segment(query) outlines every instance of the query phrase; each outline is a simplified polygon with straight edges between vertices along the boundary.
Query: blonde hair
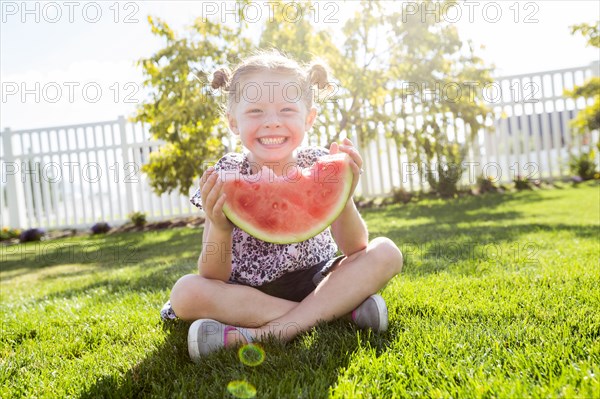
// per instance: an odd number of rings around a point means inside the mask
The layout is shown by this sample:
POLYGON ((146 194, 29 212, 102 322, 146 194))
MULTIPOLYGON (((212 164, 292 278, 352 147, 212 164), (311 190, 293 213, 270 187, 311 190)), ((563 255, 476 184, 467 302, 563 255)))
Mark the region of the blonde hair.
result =
POLYGON ((313 107, 314 87, 316 84, 318 91, 329 91, 332 87, 328 80, 327 66, 318 60, 307 65, 301 65, 293 59, 288 57, 276 50, 260 52, 244 60, 232 71, 226 67, 220 68, 214 72, 211 87, 214 89, 223 89, 228 96, 226 103, 226 112, 231 112, 235 103, 235 98, 239 98, 235 91, 239 89, 239 84, 242 78, 252 74, 266 72, 275 72, 293 75, 300 87, 302 100, 308 109, 313 107))

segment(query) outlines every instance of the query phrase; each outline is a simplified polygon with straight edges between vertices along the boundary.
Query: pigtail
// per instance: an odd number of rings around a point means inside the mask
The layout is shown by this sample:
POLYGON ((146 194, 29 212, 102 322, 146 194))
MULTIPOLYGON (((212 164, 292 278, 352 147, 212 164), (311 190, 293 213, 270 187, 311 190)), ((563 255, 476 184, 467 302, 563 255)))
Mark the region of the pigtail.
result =
POLYGON ((314 62, 308 66, 308 78, 311 86, 316 85, 321 90, 330 90, 331 85, 328 79, 328 73, 325 65, 319 62, 314 62))
POLYGON ((307 78, 310 88, 309 92, 311 92, 311 103, 322 103, 331 95, 335 92, 335 88, 330 82, 330 76, 324 63, 317 61, 309 64, 307 71, 307 78), (315 84, 317 88, 314 88, 315 84))
POLYGON ((210 86, 214 89, 227 88, 229 82, 231 78, 231 72, 226 66, 215 71, 213 75, 213 79, 210 86))

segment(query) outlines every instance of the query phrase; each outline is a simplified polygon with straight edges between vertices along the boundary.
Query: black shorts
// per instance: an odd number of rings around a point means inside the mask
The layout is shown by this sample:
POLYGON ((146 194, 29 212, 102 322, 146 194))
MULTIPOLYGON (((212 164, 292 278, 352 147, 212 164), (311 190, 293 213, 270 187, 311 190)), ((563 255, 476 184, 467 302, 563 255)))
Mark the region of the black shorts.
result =
POLYGON ((307 269, 290 272, 275 280, 255 288, 269 295, 296 302, 300 302, 313 291, 316 287, 327 275, 330 271, 339 261, 345 257, 342 255, 322 262, 307 269))

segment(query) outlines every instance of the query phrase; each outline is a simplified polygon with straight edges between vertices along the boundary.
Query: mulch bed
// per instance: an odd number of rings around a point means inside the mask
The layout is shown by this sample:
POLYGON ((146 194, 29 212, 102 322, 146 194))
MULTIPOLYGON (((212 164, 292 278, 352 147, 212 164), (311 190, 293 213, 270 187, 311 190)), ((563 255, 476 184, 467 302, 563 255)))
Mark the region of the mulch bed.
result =
POLYGON ((203 217, 195 216, 190 216, 192 217, 178 218, 154 222, 148 222, 142 228, 129 223, 123 225, 116 228, 112 228, 107 234, 114 234, 133 231, 152 231, 183 227, 190 227, 194 228, 202 225, 205 219, 203 217))
MULTIPOLYGON (((125 232, 138 231, 155 231, 167 229, 185 227, 196 228, 204 224, 205 218, 198 216, 191 216, 189 217, 175 218, 171 220, 167 220, 152 222, 148 222, 143 226, 138 227, 131 223, 127 223, 118 227, 112 228, 106 234, 112 235, 125 232)), ((81 236, 88 236, 92 235, 91 230, 64 229, 62 230, 52 230, 47 232, 41 239, 44 241, 59 239, 68 237, 81 236)), ((13 245, 19 243, 19 238, 7 240, 1 242, 2 245, 13 245)))

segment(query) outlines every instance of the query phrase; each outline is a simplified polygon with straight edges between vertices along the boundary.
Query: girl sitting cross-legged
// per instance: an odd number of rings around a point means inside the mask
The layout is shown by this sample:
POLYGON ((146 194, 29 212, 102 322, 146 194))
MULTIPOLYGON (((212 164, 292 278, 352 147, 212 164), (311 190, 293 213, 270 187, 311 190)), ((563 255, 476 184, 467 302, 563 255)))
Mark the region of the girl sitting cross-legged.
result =
POLYGON ((284 166, 294 163, 300 167, 309 167, 319 156, 343 152, 351 156, 353 173, 352 192, 357 187, 363 160, 349 139, 331 145, 329 150, 319 147, 301 147, 303 139, 315 121, 317 111, 313 104, 313 89, 327 87, 327 72, 323 65, 316 63, 304 68, 293 60, 277 53, 265 53, 245 59, 231 74, 226 68, 214 73, 213 88, 225 88, 229 95, 226 111, 229 129, 241 139, 245 153, 228 153, 202 175, 199 191, 191 198, 194 204, 204 209, 206 215, 202 250, 198 262, 198 273, 181 277, 172 288, 170 299, 161 312, 164 318, 175 318, 192 321, 188 336, 188 348, 192 360, 199 361, 201 357, 219 348, 239 345, 271 336, 287 341, 323 321, 329 321, 348 315, 357 326, 385 332, 388 324, 388 314, 385 300, 375 293, 402 270, 402 253, 390 239, 380 237, 369 241, 367 229, 350 196, 341 214, 325 231, 305 241, 287 245, 267 243, 251 236, 233 225, 222 212, 226 198, 219 172, 235 171, 243 175, 259 174, 264 165, 277 175, 282 175, 284 166), (286 90, 291 84, 301 90, 300 100, 286 98, 286 90), (251 96, 245 94, 251 87, 254 91, 251 96))

